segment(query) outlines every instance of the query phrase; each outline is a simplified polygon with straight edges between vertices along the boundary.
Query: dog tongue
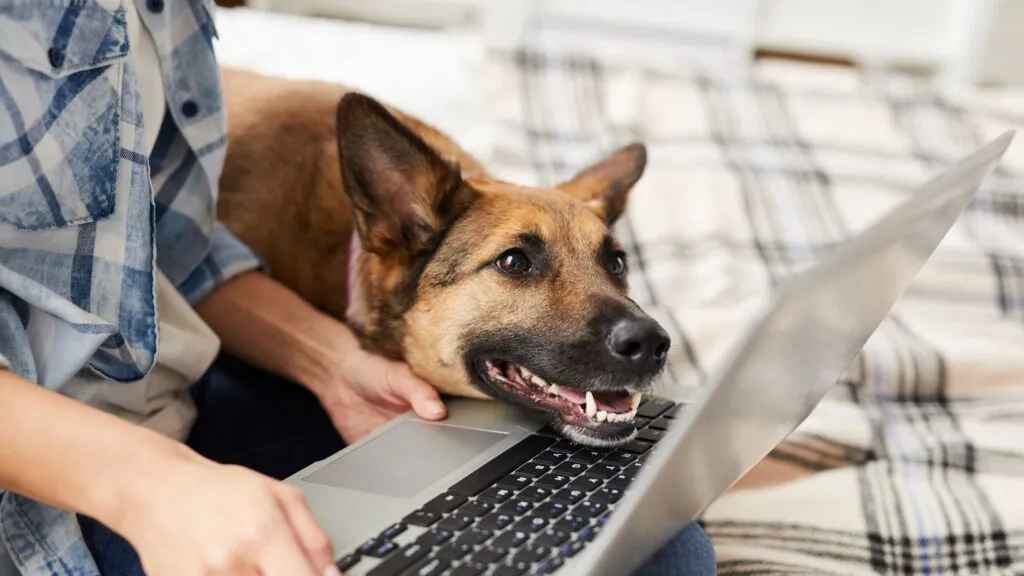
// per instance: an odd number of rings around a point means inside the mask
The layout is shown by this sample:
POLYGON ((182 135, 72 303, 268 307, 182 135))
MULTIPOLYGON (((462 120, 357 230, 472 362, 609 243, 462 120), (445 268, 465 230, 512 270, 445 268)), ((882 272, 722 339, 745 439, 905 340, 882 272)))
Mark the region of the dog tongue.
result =
POLYGON ((595 392, 594 397, 598 410, 603 410, 607 412, 618 413, 629 412, 632 407, 632 398, 629 393, 621 392, 595 392))
POLYGON ((560 387, 558 390, 558 394, 571 401, 578 404, 586 404, 586 396, 584 391, 582 391, 570 388, 560 387))
MULTIPOLYGON (((596 406, 598 410, 603 410, 607 412, 620 413, 628 412, 632 406, 632 399, 630 394, 626 392, 593 392, 596 406)), ((558 393, 563 397, 575 403, 583 405, 586 403, 586 392, 570 388, 560 387, 558 393)))

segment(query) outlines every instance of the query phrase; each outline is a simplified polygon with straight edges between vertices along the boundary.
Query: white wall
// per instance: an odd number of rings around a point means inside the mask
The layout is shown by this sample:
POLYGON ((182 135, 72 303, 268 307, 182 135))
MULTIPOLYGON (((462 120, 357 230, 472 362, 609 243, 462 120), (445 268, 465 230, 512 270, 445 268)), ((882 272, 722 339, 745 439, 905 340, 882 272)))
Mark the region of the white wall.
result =
POLYGON ((498 49, 515 47, 547 27, 595 27, 612 35, 617 30, 631 30, 633 34, 673 35, 682 40, 711 43, 728 50, 741 61, 759 48, 847 58, 866 66, 906 66, 932 71, 951 86, 965 86, 978 81, 1024 84, 1024 65, 1018 55, 1024 54, 1024 0, 369 0, 255 0, 255 4, 287 11, 363 19, 382 23, 436 27, 477 25, 487 45, 498 49))

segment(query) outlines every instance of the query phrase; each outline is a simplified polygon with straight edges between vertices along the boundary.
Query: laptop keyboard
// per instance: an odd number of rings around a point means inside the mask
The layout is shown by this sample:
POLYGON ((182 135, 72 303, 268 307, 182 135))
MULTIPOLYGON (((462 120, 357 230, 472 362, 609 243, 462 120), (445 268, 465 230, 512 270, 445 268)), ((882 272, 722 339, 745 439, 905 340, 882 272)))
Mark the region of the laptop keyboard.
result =
POLYGON ((336 564, 344 572, 355 567, 369 567, 368 576, 480 576, 511 576, 552 573, 583 549, 596 536, 682 405, 654 396, 641 402, 635 420, 639 433, 637 438, 615 449, 594 449, 561 438, 548 428, 536 432, 488 462, 448 489, 342 558, 336 564))

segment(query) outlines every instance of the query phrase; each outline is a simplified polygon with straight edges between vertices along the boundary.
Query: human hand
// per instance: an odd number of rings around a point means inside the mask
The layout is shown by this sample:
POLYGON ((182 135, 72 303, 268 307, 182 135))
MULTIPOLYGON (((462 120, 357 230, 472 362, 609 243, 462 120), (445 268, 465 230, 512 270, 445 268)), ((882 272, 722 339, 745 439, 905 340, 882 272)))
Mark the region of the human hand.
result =
POLYGON ((217 464, 196 456, 175 460, 139 484, 140 491, 114 528, 133 544, 148 576, 341 576, 335 565, 332 544, 306 506, 302 493, 296 488, 240 467, 217 464))
POLYGON ((371 431, 411 408, 419 417, 429 420, 438 420, 444 418, 447 412, 436 389, 414 375, 406 363, 394 361, 354 346, 345 353, 334 376, 315 387, 311 387, 346 442, 350 444, 358 440, 371 431))

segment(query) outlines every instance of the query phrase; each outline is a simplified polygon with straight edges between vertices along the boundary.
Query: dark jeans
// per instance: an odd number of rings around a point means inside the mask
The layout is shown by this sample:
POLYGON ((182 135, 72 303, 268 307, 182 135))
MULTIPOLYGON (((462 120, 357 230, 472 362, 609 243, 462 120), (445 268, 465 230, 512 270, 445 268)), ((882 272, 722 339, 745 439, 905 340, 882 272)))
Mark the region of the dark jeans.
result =
MULTIPOLYGON (((284 479, 311 463, 343 449, 344 443, 315 398, 305 389, 223 355, 191 390, 198 410, 198 418, 186 443, 203 456, 220 463, 241 465, 277 479, 284 479)), ((691 523, 636 574, 650 576, 715 574, 715 561, 713 549, 700 527, 691 523)), ((83 537, 104 576, 144 576, 137 555, 129 543, 111 530, 87 517, 79 517, 83 537)))

